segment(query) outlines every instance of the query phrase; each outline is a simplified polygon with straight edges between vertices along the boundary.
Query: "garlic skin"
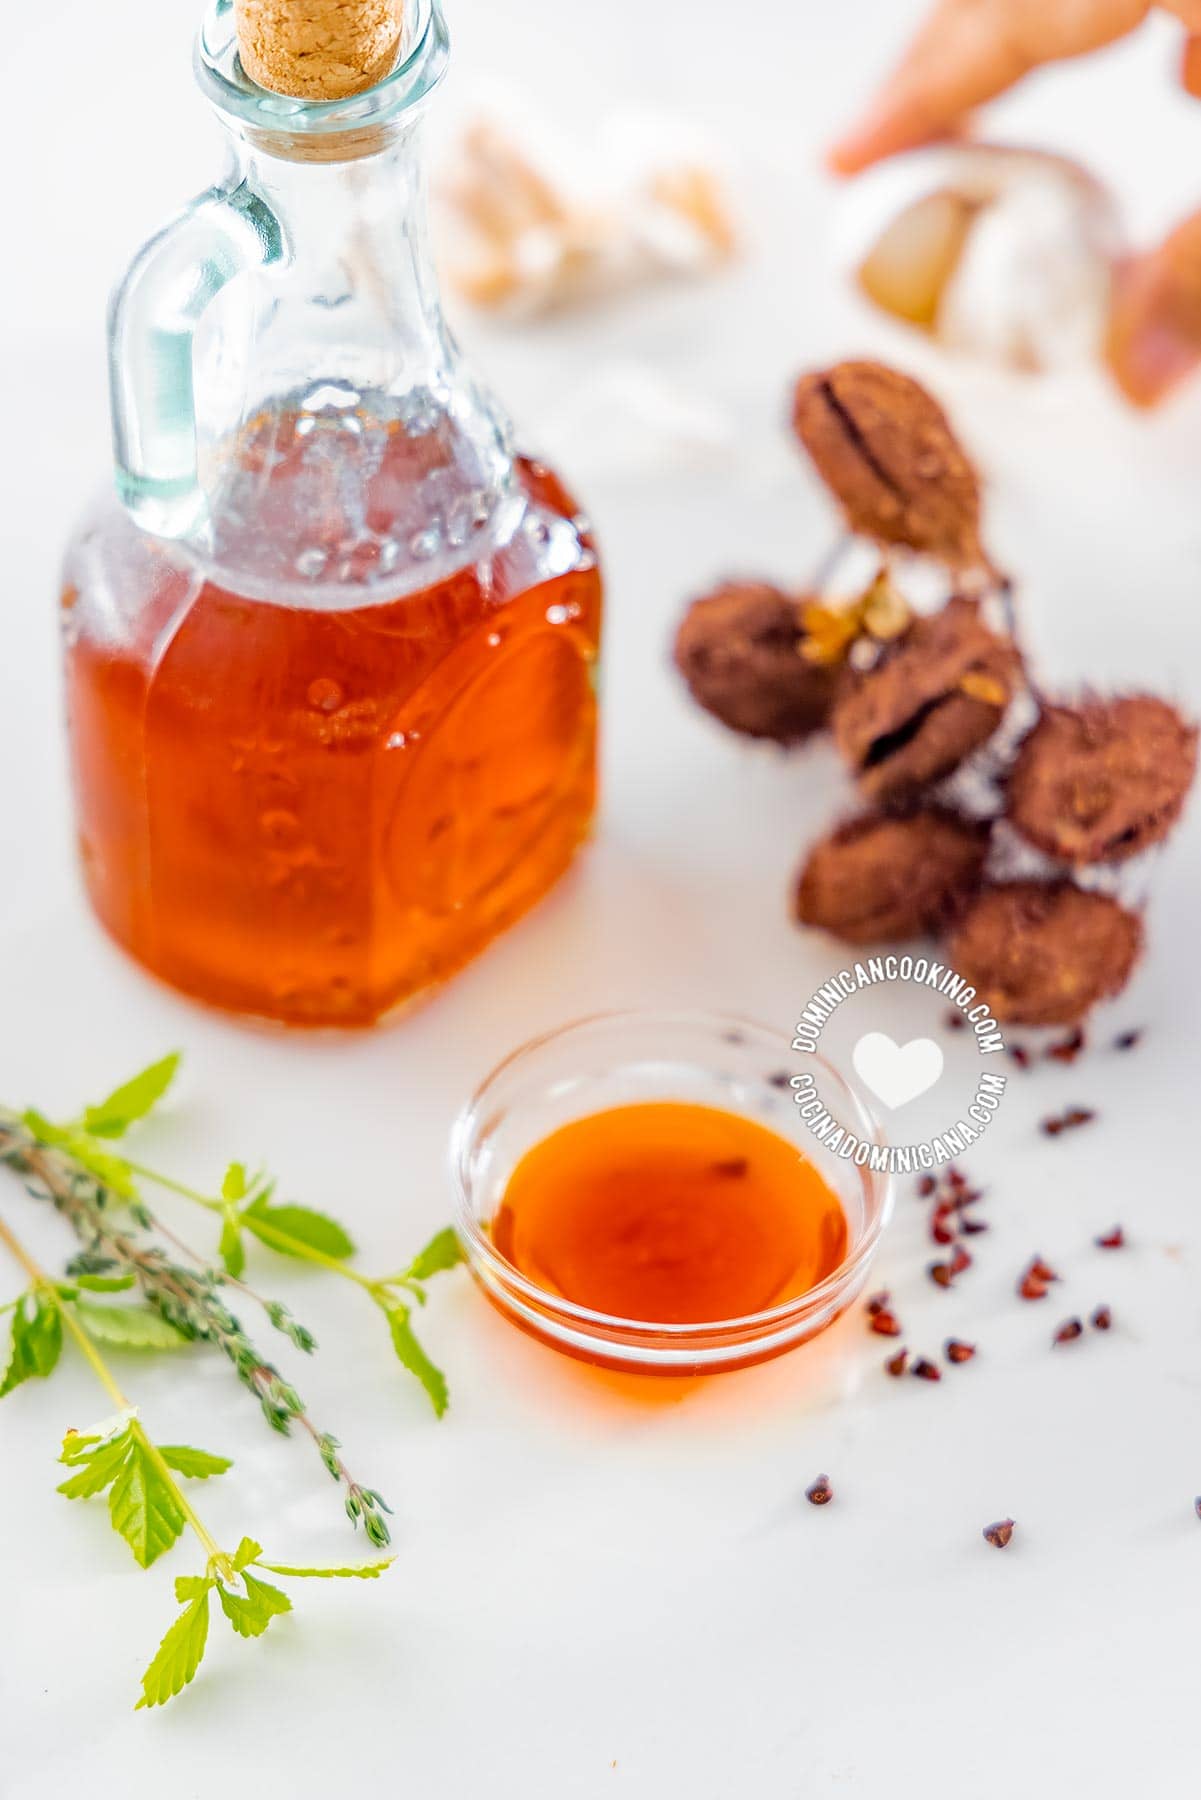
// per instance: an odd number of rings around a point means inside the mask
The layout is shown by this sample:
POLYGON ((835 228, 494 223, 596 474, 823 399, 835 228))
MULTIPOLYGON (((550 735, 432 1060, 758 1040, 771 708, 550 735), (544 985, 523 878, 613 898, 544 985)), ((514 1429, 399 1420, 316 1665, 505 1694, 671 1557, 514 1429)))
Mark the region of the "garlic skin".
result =
POLYGON ((1078 164, 1052 153, 987 145, 954 145, 925 148, 870 173, 854 185, 844 222, 839 259, 873 303, 952 348, 1014 369, 1049 371, 1097 358, 1104 340, 1115 263, 1122 242, 1115 207, 1106 190, 1078 164))
POLYGON ((532 117, 529 106, 493 105, 469 114, 448 150, 436 191, 450 282, 473 304, 521 318, 569 308, 664 277, 700 278, 735 255, 736 235, 719 180, 704 151, 665 121, 622 117, 608 121, 595 145, 557 143, 532 117))

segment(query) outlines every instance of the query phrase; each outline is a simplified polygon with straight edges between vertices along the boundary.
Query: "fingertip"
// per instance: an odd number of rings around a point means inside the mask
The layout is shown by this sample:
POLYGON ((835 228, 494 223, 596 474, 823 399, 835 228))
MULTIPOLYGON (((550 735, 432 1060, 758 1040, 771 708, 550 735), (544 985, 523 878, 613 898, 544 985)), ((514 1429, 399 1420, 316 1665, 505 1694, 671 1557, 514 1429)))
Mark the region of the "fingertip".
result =
POLYGON ((1182 52, 1180 74, 1181 83, 1186 92, 1193 97, 1201 99, 1201 36, 1188 36, 1185 40, 1182 52))

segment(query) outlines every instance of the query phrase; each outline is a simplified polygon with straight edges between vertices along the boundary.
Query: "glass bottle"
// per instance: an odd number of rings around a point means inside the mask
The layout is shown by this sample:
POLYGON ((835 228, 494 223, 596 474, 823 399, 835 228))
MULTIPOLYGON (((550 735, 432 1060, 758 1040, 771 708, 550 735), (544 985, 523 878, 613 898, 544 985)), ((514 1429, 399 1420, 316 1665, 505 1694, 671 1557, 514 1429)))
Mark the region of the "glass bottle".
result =
POLYGON ((443 320, 428 247, 419 139, 422 104, 444 71, 448 42, 436 0, 410 0, 401 63, 380 85, 343 101, 292 101, 253 85, 238 62, 231 0, 216 0, 197 44, 197 78, 233 141, 230 173, 142 249, 115 296, 109 325, 117 495, 89 517, 68 552, 63 598, 68 712, 79 839, 87 892, 108 933, 158 976, 210 1003, 299 1025, 367 1025, 450 975, 549 889, 588 833, 595 797, 595 670, 602 588, 586 524, 551 471, 513 453, 505 419, 465 370, 443 320))

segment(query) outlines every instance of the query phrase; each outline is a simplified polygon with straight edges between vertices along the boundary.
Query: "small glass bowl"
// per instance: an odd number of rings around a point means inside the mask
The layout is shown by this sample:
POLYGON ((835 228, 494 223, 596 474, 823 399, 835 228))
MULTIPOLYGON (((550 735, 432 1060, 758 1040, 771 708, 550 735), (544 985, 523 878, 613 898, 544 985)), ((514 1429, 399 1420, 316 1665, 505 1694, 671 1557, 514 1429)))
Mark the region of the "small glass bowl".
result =
MULTIPOLYGON (((457 1230, 474 1276, 495 1306, 519 1327, 562 1352, 589 1362, 628 1371, 683 1375, 727 1370, 775 1357, 814 1336, 840 1315, 860 1292, 893 1203, 892 1178, 846 1162, 825 1149, 801 1122, 787 1082, 799 1065, 788 1036, 738 1018, 718 1015, 630 1011, 595 1015, 534 1039, 510 1054, 491 1072, 458 1116, 450 1142, 457 1230), (574 1118, 615 1107, 650 1101, 692 1102, 741 1114, 796 1142, 839 1195, 848 1221, 848 1252, 838 1268, 812 1288, 771 1308, 738 1318, 702 1323, 668 1324, 616 1317, 576 1304, 532 1282, 495 1249, 489 1229, 515 1165, 531 1147, 574 1118)), ((817 1056, 805 1056, 804 1066, 821 1076, 823 1098, 864 1142, 884 1144, 879 1126, 866 1102, 838 1071, 817 1056)))

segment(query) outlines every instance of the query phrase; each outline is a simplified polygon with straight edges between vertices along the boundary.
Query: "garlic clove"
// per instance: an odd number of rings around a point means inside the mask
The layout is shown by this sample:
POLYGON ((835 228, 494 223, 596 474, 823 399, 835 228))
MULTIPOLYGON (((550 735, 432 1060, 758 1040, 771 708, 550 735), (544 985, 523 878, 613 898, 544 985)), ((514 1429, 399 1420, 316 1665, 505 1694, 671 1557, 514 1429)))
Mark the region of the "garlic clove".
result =
POLYGON ((926 148, 855 185, 859 188, 844 237, 844 256, 862 290, 881 308, 952 347, 1016 368, 1047 370, 1097 353, 1103 341, 1119 235, 1114 207, 1105 189, 1078 164, 1044 152, 983 145, 926 148))

